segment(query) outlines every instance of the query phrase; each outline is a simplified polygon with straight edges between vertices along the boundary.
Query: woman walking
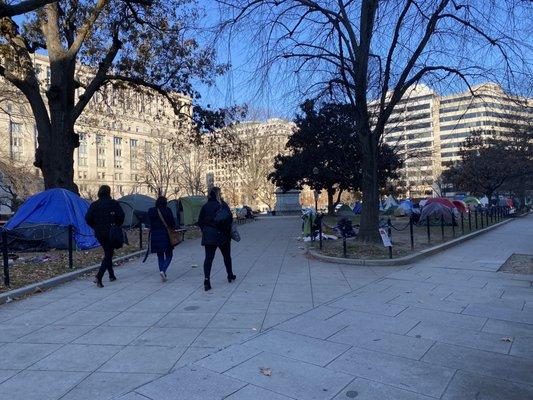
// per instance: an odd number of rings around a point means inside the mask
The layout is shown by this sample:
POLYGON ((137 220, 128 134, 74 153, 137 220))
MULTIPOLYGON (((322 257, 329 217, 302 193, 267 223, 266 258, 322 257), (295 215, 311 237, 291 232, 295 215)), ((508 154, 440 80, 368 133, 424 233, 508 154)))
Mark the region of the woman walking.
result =
POLYGON ((102 247, 104 252, 104 257, 95 280, 97 287, 103 288, 102 278, 107 269, 110 281, 115 281, 116 277, 113 268, 113 262, 114 248, 110 236, 111 227, 116 226, 121 227, 124 221, 125 215, 119 203, 111 197, 111 188, 107 185, 103 185, 99 188, 98 195, 98 200, 91 204, 85 217, 87 224, 94 230, 96 238, 102 247))
POLYGON ((168 229, 174 230, 176 225, 172 212, 167 206, 167 200, 165 196, 161 196, 156 200, 155 207, 149 208, 148 215, 150 222, 150 247, 151 253, 157 253, 159 269, 162 282, 166 282, 167 278, 166 272, 171 262, 173 254, 173 248, 171 244, 168 229))
POLYGON ((210 275, 216 249, 219 248, 223 256, 228 282, 231 282, 237 278, 233 273, 232 269, 231 248, 231 233, 233 218, 228 205, 223 201, 220 188, 214 186, 209 193, 208 201, 202 208, 199 215, 198 224, 202 231, 202 244, 205 249, 204 272, 204 287, 205 291, 211 290, 210 275))

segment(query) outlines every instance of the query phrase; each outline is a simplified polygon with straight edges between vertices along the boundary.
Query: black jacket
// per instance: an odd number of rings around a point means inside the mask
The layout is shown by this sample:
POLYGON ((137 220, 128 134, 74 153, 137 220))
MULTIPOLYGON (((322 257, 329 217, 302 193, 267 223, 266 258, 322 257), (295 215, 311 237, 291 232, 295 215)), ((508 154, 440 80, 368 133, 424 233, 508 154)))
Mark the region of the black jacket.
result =
POLYGON ((96 201, 91 204, 85 217, 87 223, 94 231, 97 239, 103 246, 109 239, 109 233, 111 225, 114 224, 118 226, 122 225, 124 221, 125 215, 118 201, 110 198, 104 198, 96 201))
MULTIPOLYGON (((150 223, 150 248, 152 253, 163 252, 171 247, 167 229, 160 218, 156 207, 151 207, 148 212, 148 215, 150 223)), ((167 207, 161 207, 159 209, 168 227, 175 230, 175 221, 171 210, 167 207)))
POLYGON ((202 231, 202 245, 212 245, 221 246, 228 243, 231 239, 231 230, 232 222, 231 211, 226 202, 219 203, 216 199, 211 198, 201 209, 198 220, 198 224, 202 231), (215 216, 217 212, 223 206, 229 214, 230 218, 221 224, 215 223, 215 216))

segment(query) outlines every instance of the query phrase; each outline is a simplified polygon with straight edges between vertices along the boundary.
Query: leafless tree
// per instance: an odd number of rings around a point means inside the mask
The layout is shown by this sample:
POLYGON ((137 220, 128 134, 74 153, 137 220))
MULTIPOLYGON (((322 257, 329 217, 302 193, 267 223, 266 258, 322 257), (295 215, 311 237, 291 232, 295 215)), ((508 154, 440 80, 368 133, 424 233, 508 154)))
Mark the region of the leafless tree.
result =
POLYGON ((178 148, 177 156, 178 164, 178 177, 177 188, 180 194, 183 194, 189 196, 199 196, 207 194, 206 171, 206 162, 207 152, 203 147, 192 145, 178 148))
POLYGON ((230 24, 249 30, 255 29, 254 46, 260 53, 261 70, 282 73, 284 87, 289 85, 291 79, 308 94, 337 96, 350 103, 357 118, 355 133, 361 142, 363 155, 362 174, 363 209, 361 217, 360 240, 379 242, 378 225, 379 221, 377 159, 379 144, 393 111, 410 87, 421 81, 433 87, 448 90, 455 85, 463 87, 482 80, 506 83, 505 89, 513 88, 514 83, 531 80, 529 63, 524 55, 531 51, 531 43, 520 39, 530 28, 533 3, 516 0, 397 0, 389 1, 367 0, 218 0, 231 10, 230 24))

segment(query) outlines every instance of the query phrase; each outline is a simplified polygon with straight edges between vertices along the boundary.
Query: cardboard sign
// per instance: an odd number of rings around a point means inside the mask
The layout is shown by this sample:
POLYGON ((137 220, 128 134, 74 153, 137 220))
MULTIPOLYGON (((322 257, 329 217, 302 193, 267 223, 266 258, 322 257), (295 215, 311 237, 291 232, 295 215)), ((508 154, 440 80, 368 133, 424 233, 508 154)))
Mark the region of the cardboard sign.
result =
POLYGON ((390 239, 386 230, 387 229, 381 228, 379 230, 384 246, 387 247, 392 247, 392 243, 390 239))

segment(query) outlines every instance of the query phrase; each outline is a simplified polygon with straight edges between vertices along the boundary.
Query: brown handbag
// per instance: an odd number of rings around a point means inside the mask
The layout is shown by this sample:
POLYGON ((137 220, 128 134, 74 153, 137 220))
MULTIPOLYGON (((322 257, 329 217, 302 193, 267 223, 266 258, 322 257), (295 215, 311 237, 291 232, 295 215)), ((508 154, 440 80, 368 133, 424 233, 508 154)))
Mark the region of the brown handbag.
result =
POLYGON ((170 244, 172 247, 176 247, 178 245, 182 242, 184 238, 184 235, 185 229, 177 230, 170 229, 163 217, 160 210, 158 208, 157 210, 159 217, 166 229, 169 237, 170 244))

